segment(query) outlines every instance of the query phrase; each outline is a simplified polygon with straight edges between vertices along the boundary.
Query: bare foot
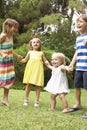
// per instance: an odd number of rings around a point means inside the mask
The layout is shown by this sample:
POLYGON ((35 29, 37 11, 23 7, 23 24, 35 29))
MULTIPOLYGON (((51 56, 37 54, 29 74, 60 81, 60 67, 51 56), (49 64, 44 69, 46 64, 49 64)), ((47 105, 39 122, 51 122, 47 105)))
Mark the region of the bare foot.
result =
POLYGON ((63 109, 62 113, 67 113, 68 112, 68 108, 64 108, 66 109, 63 109))
POLYGON ((9 106, 9 103, 3 100, 2 99, 1 103, 6 106, 9 106))

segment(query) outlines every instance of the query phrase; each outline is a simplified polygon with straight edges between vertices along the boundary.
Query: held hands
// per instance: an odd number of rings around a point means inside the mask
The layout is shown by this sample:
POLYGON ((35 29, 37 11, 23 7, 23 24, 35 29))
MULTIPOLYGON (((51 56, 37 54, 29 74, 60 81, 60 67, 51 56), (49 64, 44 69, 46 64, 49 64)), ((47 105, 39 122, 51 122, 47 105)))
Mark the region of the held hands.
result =
POLYGON ((62 66, 61 69, 63 73, 66 69, 67 72, 69 72, 69 66, 62 66))
POLYGON ((17 55, 18 62, 19 60, 20 62, 23 58, 23 56, 19 55, 17 55))
POLYGON ((61 70, 64 71, 65 70, 70 73, 74 70, 74 69, 73 65, 68 65, 70 66, 62 66, 61 70))
POLYGON ((74 68, 74 66, 73 65, 69 65, 68 68, 68 72, 73 72, 74 68))

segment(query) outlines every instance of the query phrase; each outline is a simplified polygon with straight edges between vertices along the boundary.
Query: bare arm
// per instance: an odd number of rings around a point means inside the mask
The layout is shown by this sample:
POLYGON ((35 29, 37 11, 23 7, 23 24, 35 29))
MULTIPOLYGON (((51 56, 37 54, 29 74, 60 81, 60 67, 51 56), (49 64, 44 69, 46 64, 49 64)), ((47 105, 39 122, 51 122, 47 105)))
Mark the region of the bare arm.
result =
POLYGON ((66 70, 67 72, 69 67, 64 65, 61 67, 61 71, 64 72, 66 70))
MULTIPOLYGON (((1 32, 0 39, 0 44, 4 44, 2 43, 6 41, 6 34, 2 33, 1 32)), ((4 58, 8 58, 8 55, 5 53, 0 49, 0 55, 4 57, 4 58)))
POLYGON ((77 53, 77 51, 75 51, 74 55, 71 62, 70 61, 69 70, 71 73, 74 69, 74 65, 76 61, 77 53))
POLYGON ((2 33, 1 32, 0 39, 0 44, 1 44, 6 41, 6 34, 2 33))
POLYGON ((52 68, 53 68, 49 62, 46 58, 44 54, 43 54, 42 58, 44 63, 48 68, 52 70, 52 68))
POLYGON ((13 52, 13 56, 15 56, 19 61, 22 60, 23 57, 22 56, 18 54, 13 52))
POLYGON ((85 39, 84 42, 85 45, 87 45, 87 39, 85 39))
POLYGON ((70 63, 71 66, 74 66, 75 62, 76 62, 77 52, 76 50, 75 52, 71 62, 70 63))
POLYGON ((27 62, 29 58, 30 54, 28 52, 26 56, 24 57, 26 58, 24 58, 19 62, 23 63, 27 62))

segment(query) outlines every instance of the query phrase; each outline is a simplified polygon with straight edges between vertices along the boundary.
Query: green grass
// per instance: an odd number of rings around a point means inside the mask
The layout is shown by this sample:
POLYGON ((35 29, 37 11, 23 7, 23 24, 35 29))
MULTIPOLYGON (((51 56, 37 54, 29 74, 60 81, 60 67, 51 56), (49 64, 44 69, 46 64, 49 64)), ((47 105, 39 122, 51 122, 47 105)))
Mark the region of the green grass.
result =
MULTIPOLYGON (((63 107, 61 102, 58 97, 57 99, 57 106, 56 111, 53 111, 49 109, 50 105, 50 94, 47 92, 41 92, 40 101, 40 107, 38 108, 34 108, 35 92, 36 91, 31 91, 30 96, 30 102, 28 107, 24 107, 23 105, 24 95, 25 94, 24 90, 15 90, 11 89, 9 95, 10 106, 9 107, 3 106, 0 102, 0 130, 87 130, 87 120, 82 118, 82 116, 87 110, 87 92, 84 90, 82 90, 82 97, 83 109, 76 112, 69 113, 65 114, 61 113, 63 107)), ((66 97, 68 101, 69 107, 71 107, 74 105, 75 99, 74 90, 71 90, 71 93, 66 96, 66 97)), ((0 98, 2 98, 3 94, 3 89, 0 89, 0 98)))

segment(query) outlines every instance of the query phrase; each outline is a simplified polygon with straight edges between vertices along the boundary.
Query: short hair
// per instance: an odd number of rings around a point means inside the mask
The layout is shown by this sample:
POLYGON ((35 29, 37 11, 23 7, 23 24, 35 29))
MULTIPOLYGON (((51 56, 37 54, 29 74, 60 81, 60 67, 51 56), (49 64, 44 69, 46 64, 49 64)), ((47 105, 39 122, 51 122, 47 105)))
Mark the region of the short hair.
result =
POLYGON ((84 14, 80 15, 77 19, 78 22, 81 17, 86 23, 87 21, 87 14, 84 14))

